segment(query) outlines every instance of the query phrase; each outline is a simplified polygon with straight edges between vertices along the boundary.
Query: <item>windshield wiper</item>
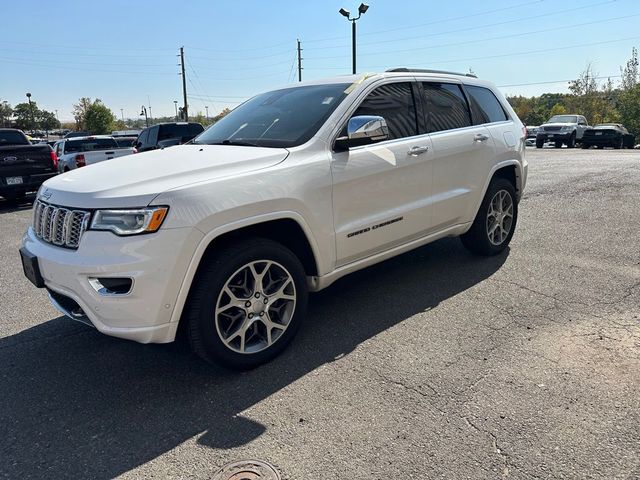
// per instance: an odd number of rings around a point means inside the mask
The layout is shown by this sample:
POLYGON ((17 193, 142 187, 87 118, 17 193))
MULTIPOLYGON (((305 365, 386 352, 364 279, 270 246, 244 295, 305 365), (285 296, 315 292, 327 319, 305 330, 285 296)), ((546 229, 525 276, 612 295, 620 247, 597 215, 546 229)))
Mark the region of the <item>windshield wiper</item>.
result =
POLYGON ((251 142, 235 140, 226 139, 219 142, 207 143, 210 145, 229 145, 242 146, 246 146, 261 147, 258 144, 251 142))

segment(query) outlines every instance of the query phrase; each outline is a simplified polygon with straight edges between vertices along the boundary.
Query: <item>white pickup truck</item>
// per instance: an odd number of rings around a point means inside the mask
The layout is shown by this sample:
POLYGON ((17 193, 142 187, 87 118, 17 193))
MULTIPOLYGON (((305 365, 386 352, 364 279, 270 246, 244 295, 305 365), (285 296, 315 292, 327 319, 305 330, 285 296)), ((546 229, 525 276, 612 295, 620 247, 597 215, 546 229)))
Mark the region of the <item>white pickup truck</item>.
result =
POLYGON ((136 149, 132 147, 126 148, 120 147, 114 138, 110 136, 96 135, 61 139, 53 147, 59 160, 58 165, 58 170, 61 173, 81 167, 123 156, 136 153, 136 149))

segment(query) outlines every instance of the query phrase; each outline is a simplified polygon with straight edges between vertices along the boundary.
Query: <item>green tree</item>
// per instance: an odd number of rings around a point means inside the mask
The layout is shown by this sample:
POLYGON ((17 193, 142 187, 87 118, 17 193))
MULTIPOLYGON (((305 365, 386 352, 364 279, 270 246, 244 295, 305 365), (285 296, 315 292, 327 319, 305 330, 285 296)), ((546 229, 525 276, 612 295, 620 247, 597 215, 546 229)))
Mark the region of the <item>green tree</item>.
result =
POLYGON ((622 122, 630 132, 636 136, 636 142, 640 142, 640 83, 637 84, 621 94, 619 105, 620 116, 622 122))
POLYGON ((38 118, 38 110, 36 102, 31 102, 31 106, 29 103, 21 103, 17 104, 14 108, 14 112, 16 127, 23 130, 28 130, 36 128, 34 120, 38 118))
POLYGON ((567 112, 565 106, 559 103, 556 103, 552 108, 549 114, 551 116, 566 114, 567 112))
POLYGON ((42 110, 38 110, 36 118, 40 128, 46 131, 52 130, 60 127, 60 123, 53 112, 42 110))
POLYGON ((5 126, 10 126, 10 119, 13 114, 13 110, 10 104, 6 101, 0 101, 0 125, 5 126))
POLYGON ((627 91, 631 89, 636 85, 640 83, 640 63, 638 57, 638 50, 633 46, 631 57, 624 68, 620 67, 621 77, 621 86, 623 91, 627 91))
POLYGON ((81 97, 78 102, 78 104, 73 104, 73 112, 74 118, 76 122, 76 130, 81 131, 86 130, 85 121, 86 113, 89 108, 93 103, 91 98, 85 97, 81 97))
POLYGON ((106 134, 112 132, 112 126, 115 121, 115 117, 112 111, 107 107, 98 99, 97 99, 88 107, 84 113, 84 127, 93 134, 106 134))

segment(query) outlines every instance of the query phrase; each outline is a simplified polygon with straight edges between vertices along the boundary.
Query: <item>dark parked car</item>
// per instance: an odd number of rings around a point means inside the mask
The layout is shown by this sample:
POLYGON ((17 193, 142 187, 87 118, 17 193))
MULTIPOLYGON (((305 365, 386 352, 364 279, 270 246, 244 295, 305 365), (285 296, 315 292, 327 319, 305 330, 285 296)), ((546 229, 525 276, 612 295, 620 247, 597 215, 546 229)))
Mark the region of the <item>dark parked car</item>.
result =
POLYGON ((36 191, 44 181, 57 174, 57 156, 47 143, 32 145, 21 130, 13 129, 0 129, 0 195, 8 200, 14 200, 25 196, 28 191, 36 191))
POLYGON ((117 137, 113 137, 116 142, 118 146, 118 147, 123 148, 135 146, 136 140, 137 142, 137 137, 133 136, 119 136, 117 137))
POLYGON ((172 123, 164 123, 145 128, 138 137, 134 147, 140 152, 186 143, 204 131, 203 125, 197 123, 176 122, 172 123))
POLYGON ((634 148, 635 141, 635 137, 629 133, 623 125, 611 123, 597 125, 585 131, 582 141, 582 148, 586 149, 594 146, 601 147, 612 147, 616 149, 629 148, 634 148))

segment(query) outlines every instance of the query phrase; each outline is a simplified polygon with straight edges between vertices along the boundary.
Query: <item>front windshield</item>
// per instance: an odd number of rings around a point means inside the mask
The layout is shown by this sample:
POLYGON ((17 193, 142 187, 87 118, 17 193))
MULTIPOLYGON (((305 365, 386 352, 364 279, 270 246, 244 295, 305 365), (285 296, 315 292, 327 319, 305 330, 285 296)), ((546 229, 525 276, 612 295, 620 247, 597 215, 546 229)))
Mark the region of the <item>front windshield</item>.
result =
POLYGON ((295 87, 264 93, 252 98, 238 107, 193 140, 194 144, 230 144, 269 147, 293 147, 303 144, 312 137, 346 96, 345 91, 350 84, 329 84, 295 87))
POLYGON ((577 117, 572 115, 556 115, 551 118, 547 123, 577 123, 577 117))

